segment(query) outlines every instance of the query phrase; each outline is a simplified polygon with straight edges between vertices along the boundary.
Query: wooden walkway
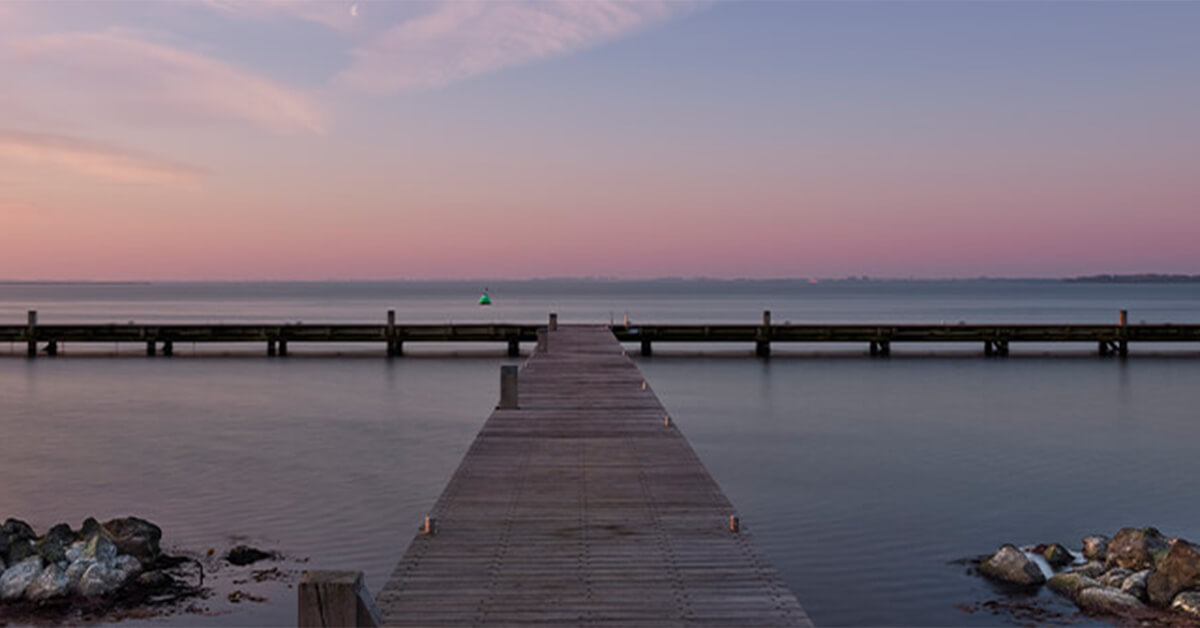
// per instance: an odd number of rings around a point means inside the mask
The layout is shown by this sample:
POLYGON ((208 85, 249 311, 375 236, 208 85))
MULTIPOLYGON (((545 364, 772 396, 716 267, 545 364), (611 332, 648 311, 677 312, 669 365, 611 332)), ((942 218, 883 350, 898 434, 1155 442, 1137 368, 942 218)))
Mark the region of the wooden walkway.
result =
POLYGON ((535 353, 519 373, 519 409, 498 409, 490 416, 430 514, 436 519, 435 534, 418 534, 376 600, 385 625, 435 626, 439 625, 782 626, 812 625, 798 601, 755 547, 748 533, 730 531, 731 505, 680 432, 663 420, 667 413, 609 329, 601 327, 564 327, 549 333, 548 352, 535 353))

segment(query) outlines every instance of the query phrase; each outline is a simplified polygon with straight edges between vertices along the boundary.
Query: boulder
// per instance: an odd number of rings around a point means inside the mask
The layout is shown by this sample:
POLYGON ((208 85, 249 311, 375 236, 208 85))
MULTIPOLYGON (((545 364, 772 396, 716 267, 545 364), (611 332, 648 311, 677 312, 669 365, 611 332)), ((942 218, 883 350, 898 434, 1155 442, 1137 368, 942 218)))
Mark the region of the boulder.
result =
POLYGON ((1103 563, 1098 561, 1091 561, 1087 563, 1073 568, 1070 572, 1090 578, 1096 578, 1105 573, 1105 568, 1103 563))
POLYGON ((83 574, 96 562, 94 560, 86 559, 80 559, 70 563, 65 572, 68 579, 68 586, 73 591, 81 594, 80 588, 83 574))
POLYGON ((87 567, 80 578, 77 590, 82 596, 91 597, 105 595, 121 588, 126 582, 140 571, 140 563, 137 559, 130 556, 120 556, 110 562, 96 562, 87 567))
POLYGON ((159 570, 155 570, 140 574, 137 579, 138 584, 149 589, 163 589, 171 587, 175 584, 175 579, 171 576, 163 571, 159 570))
POLYGON ((8 518, 0 529, 0 531, 3 535, 9 537, 10 541, 14 538, 21 538, 29 540, 37 539, 37 536, 32 527, 23 521, 11 518, 8 518))
POLYGON ((42 560, 40 556, 34 555, 6 569, 0 577, 0 600, 9 601, 20 599, 23 595, 26 589, 42 572, 42 560))
POLYGON ((1136 597, 1144 602, 1148 600, 1147 589, 1147 580, 1152 570, 1143 570, 1134 573, 1124 579, 1120 586, 1122 591, 1136 597))
POLYGON ((37 540, 34 546, 36 551, 48 562, 66 561, 65 550, 75 539, 75 534, 67 524, 59 524, 52 527, 41 539, 37 540))
POLYGON ((75 563, 82 557, 86 544, 82 541, 75 541, 69 545, 64 551, 64 559, 69 563, 75 563))
POLYGON ((1102 586, 1096 580, 1073 572, 1065 572, 1057 574, 1048 580, 1047 585, 1052 591, 1074 601, 1078 598, 1079 594, 1085 589, 1102 586))
POLYGON ((1077 606, 1085 612, 1100 615, 1115 615, 1122 616, 1140 613, 1146 611, 1146 606, 1136 598, 1115 588, 1102 586, 1082 589, 1075 600, 1077 606))
POLYGON ((1052 568, 1058 569, 1070 564, 1074 561, 1074 556, 1063 546, 1057 543, 1053 543, 1046 548, 1042 554, 1052 568))
POLYGON ((1200 591, 1185 591, 1177 595, 1174 599, 1170 607, 1172 610, 1195 617, 1200 618, 1200 591))
POLYGON ((64 571, 55 564, 50 564, 42 570, 40 574, 25 590, 25 598, 34 601, 40 601, 58 597, 62 597, 70 593, 69 581, 64 571))
MULTIPOLYGON (((264 559, 273 558, 272 554, 244 545, 241 545, 233 547, 226 556, 226 560, 232 564, 239 566, 244 566, 264 559)), ((1037 569, 1035 565, 1033 569, 1037 569)))
POLYGON ((1160 558, 1168 547, 1168 542, 1156 528, 1124 528, 1117 533, 1107 546, 1105 563, 1107 568, 1122 567, 1134 570, 1150 569, 1155 567, 1156 555, 1160 558))
POLYGON ((1109 544, 1109 538, 1102 535, 1093 535, 1082 538, 1082 551, 1084 558, 1090 561, 1094 560, 1105 561, 1107 548, 1109 544))
POLYGON ((1200 588, 1200 552, 1196 547, 1184 540, 1173 540, 1165 556, 1147 580, 1146 589, 1149 601, 1156 606, 1165 607, 1171 604, 1178 593, 1187 589, 1200 588))
POLYGON ((89 517, 82 522, 80 531, 78 537, 81 540, 85 539, 103 531, 102 525, 94 518, 89 517))
POLYGON ((109 539, 106 533, 96 533, 85 539, 83 551, 80 555, 80 559, 88 559, 98 562, 105 562, 113 560, 116 556, 118 552, 116 545, 109 539))
POLYGON ((104 529, 109 535, 120 553, 133 556, 146 565, 152 564, 160 555, 159 542, 162 536, 162 531, 160 527, 148 521, 135 517, 113 519, 102 524, 104 529))
POLYGON ((7 555, 7 561, 11 566, 21 562, 30 557, 39 554, 35 548, 32 540, 15 536, 10 538, 7 555))
POLYGON ((1045 583, 1046 579, 1039 567, 1034 563, 1016 546, 1009 544, 1005 544, 992 556, 980 563, 979 570, 986 576, 1001 581, 1024 586, 1035 586, 1045 583))
POLYGON ((1102 585, 1115 588, 1119 588, 1126 578, 1133 574, 1133 570, 1120 567, 1116 567, 1096 578, 1102 585))

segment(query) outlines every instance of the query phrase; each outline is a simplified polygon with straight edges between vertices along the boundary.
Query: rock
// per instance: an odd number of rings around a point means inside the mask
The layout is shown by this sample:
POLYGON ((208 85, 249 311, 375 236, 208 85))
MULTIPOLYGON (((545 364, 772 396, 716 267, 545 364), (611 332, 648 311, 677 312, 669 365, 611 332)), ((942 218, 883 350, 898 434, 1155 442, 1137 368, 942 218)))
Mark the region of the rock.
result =
MULTIPOLYGON (((239 566, 247 565, 264 559, 273 558, 272 554, 244 545, 240 545, 231 549, 225 558, 229 563, 239 566)), ((1036 571, 1036 566, 1033 567, 1036 571)))
POLYGON ((1121 583, 1120 588, 1123 592, 1128 593, 1136 597, 1144 602, 1148 601, 1147 588, 1147 580, 1152 570, 1143 570, 1134 573, 1129 576, 1121 583))
POLYGON ((1186 541, 1178 539, 1171 543, 1165 556, 1147 580, 1146 589, 1149 601, 1156 606, 1165 607, 1171 604, 1178 593, 1187 589, 1200 588, 1200 550, 1186 541))
POLYGON ((20 599, 23 595, 25 590, 42 572, 42 560, 40 556, 36 555, 24 559, 20 562, 9 567, 0 577, 0 600, 9 601, 20 599))
POLYGON ((1094 560, 1105 561, 1107 548, 1109 544, 1109 538, 1102 535, 1093 535, 1082 538, 1082 542, 1083 546, 1082 551, 1084 558, 1090 561, 1094 560))
POLYGON ((32 527, 23 521, 11 518, 9 518, 4 523, 0 531, 4 535, 9 537, 10 541, 14 538, 21 538, 29 540, 37 539, 37 536, 32 527))
POLYGON ((84 596, 91 597, 108 594, 120 588, 140 570, 140 563, 137 559, 130 556, 119 556, 111 562, 96 562, 87 567, 81 577, 77 588, 79 593, 84 596))
POLYGON ((1034 586, 1042 584, 1047 581, 1039 567, 1034 563, 1018 548, 1010 544, 1005 544, 994 554, 980 564, 980 571, 985 575, 997 580, 1025 586, 1034 586))
POLYGON ((38 554, 35 548, 32 540, 16 537, 10 538, 7 556, 7 561, 11 566, 21 562, 30 557, 38 554))
POLYGON ((1185 591, 1177 595, 1174 599, 1170 607, 1172 610, 1190 615, 1194 617, 1200 617, 1200 591, 1185 591))
POLYGON ((98 562, 105 562, 113 560, 116 556, 118 552, 116 545, 109 539, 106 533, 98 532, 85 539, 84 547, 79 559, 89 559, 98 562))
POLYGON ((1095 579, 1103 585, 1108 587, 1119 588, 1126 578, 1134 573, 1132 570, 1120 567, 1116 567, 1095 579))
POLYGON ((80 531, 78 537, 81 541, 103 531, 102 525, 95 519, 91 517, 89 517, 82 522, 80 531))
POLYGON ((55 564, 50 564, 42 570, 40 574, 25 590, 25 595, 29 600, 38 601, 64 596, 70 593, 69 581, 64 571, 55 564))
POLYGON ((1103 562, 1091 561, 1083 565, 1072 568, 1071 572, 1089 578, 1096 578, 1100 576, 1105 572, 1105 568, 1103 562))
POLYGON ((1146 610, 1146 606, 1136 598, 1115 588, 1102 586, 1083 589, 1075 600, 1076 604, 1083 611, 1094 614, 1125 615, 1136 614, 1146 610))
POLYGON ((145 565, 150 565, 160 556, 160 550, 159 543, 162 536, 162 531, 160 527, 146 520, 135 517, 128 517, 109 520, 103 524, 103 528, 107 531, 120 552, 136 557, 145 565))
POLYGON ((161 589, 168 588, 175 584, 175 579, 161 570, 156 570, 143 573, 137 577, 137 583, 142 586, 151 589, 161 589))
POLYGON ((86 544, 82 541, 75 541, 69 545, 64 551, 64 559, 69 563, 75 563, 82 557, 86 544))
POLYGON ((1053 543, 1044 550, 1043 555, 1052 568, 1058 569, 1070 564, 1075 560, 1072 554, 1064 547, 1057 543, 1053 543))
POLYGON ((1107 547, 1105 563, 1107 567, 1111 568, 1115 566, 1123 567, 1134 570, 1141 570, 1155 567, 1155 555, 1165 552, 1168 547, 1167 541, 1157 529, 1151 527, 1142 529, 1130 528, 1124 528, 1115 535, 1107 547))
POLYGON ((1085 589, 1102 586, 1096 580, 1079 574, 1074 572, 1066 572, 1057 574, 1048 580, 1047 585, 1053 592, 1068 598, 1073 601, 1077 599, 1080 592, 1085 589))
POLYGON ((82 559, 71 562, 65 572, 69 582, 69 588, 76 593, 80 593, 80 589, 82 577, 88 568, 95 564, 95 561, 88 559, 82 559))
POLYGON ((53 527, 40 539, 34 545, 36 551, 48 562, 57 562, 66 560, 65 550, 75 539, 75 534, 67 524, 58 524, 53 527))

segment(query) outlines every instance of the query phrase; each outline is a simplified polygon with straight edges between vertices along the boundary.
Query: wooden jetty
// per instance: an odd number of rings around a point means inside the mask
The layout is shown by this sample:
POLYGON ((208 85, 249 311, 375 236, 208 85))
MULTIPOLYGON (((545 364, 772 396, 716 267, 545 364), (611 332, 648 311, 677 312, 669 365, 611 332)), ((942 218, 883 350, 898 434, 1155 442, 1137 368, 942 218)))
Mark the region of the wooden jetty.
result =
POLYGON ((608 327, 573 326, 556 329, 552 320, 550 331, 517 376, 516 366, 502 373, 502 397, 374 603, 362 594, 361 580, 352 572, 310 572, 298 590, 300 625, 330 625, 338 622, 406 626, 517 625, 703 626, 797 626, 812 625, 800 604, 744 531, 732 507, 608 327))
MULTIPOLYGON (((754 346, 757 356, 768 357, 773 343, 857 343, 866 347, 870 356, 889 357, 893 344, 920 344, 939 343, 972 344, 982 347, 984 356, 1007 356, 1012 343, 1092 344, 1100 356, 1127 356, 1130 343, 1200 343, 1200 324, 1128 324, 1126 312, 1121 310, 1117 324, 1071 324, 1067 323, 1005 324, 772 324, 770 312, 766 311, 760 324, 647 324, 610 326, 618 341, 639 344, 642 355, 650 355, 656 343, 742 343, 754 346)), ((65 343, 145 343, 146 355, 172 355, 176 344, 257 343, 265 346, 267 356, 287 356, 290 344, 305 343, 376 344, 390 357, 402 355, 405 343, 424 342, 455 343, 505 343, 510 356, 520 355, 520 343, 534 343, 541 325, 472 323, 460 324, 396 324, 394 311, 388 311, 386 324, 178 324, 39 325, 36 311, 29 311, 27 325, 0 325, 0 342, 26 343, 28 357, 57 355, 65 343)))

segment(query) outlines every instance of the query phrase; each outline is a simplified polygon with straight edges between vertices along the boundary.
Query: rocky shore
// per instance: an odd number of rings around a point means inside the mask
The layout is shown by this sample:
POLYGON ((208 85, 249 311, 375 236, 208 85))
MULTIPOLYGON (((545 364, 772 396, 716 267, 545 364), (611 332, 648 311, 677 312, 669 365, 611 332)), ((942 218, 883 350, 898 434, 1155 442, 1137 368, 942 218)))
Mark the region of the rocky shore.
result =
POLYGON ((24 521, 8 518, 0 529, 0 620, 36 617, 53 618, 57 615, 100 616, 111 611, 149 605, 169 604, 202 594, 203 570, 191 559, 163 554, 159 545, 163 533, 157 525, 135 516, 100 522, 93 518, 86 519, 77 531, 64 523, 56 525, 40 536, 24 521))
POLYGON ((980 559, 977 566, 979 572, 990 579, 1023 588, 1034 589, 1045 585, 1053 592, 1070 600, 1085 614, 1167 624, 1192 625, 1200 624, 1200 548, 1184 539, 1166 537, 1155 528, 1123 528, 1111 537, 1096 535, 1083 538, 1080 550, 1074 551, 1057 543, 1022 548, 1009 544, 1001 546, 994 554, 980 559))

